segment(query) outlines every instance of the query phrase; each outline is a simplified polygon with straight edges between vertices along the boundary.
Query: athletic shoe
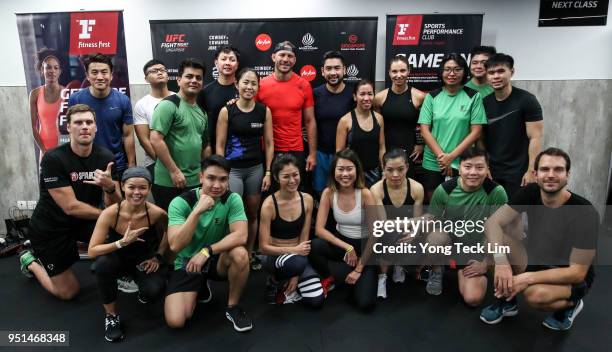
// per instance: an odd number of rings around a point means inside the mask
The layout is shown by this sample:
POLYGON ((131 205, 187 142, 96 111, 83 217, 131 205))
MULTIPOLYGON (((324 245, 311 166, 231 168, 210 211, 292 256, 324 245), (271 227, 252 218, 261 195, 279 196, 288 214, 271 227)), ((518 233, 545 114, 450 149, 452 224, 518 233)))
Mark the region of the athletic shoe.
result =
POLYGON ((260 258, 254 253, 253 253, 250 260, 250 267, 252 271, 258 271, 262 269, 262 264, 260 258))
POLYGON ((80 260, 89 260, 91 259, 88 254, 88 243, 77 241, 77 246, 80 260))
POLYGON ((229 321, 233 323, 234 329, 239 332, 244 332, 252 329, 253 325, 251 321, 244 311, 239 306, 235 306, 231 307, 228 307, 226 311, 226 317, 229 321))
POLYGON ((427 282, 429 278, 429 275, 431 271, 431 267, 427 266, 423 266, 419 268, 418 267, 416 274, 416 279, 418 280, 427 282))
POLYGON ((279 288, 279 284, 273 281, 271 277, 268 277, 267 281, 266 282, 266 291, 265 295, 266 301, 269 304, 277 304, 278 296, 280 292, 279 288))
POLYGON ((442 287, 443 289, 442 282, 443 275, 442 271, 439 271, 439 272, 431 270, 428 278, 426 288, 426 292, 431 295, 440 295, 442 292, 442 287))
POLYGON ((118 279, 117 280, 118 289, 123 292, 126 293, 135 293, 139 291, 138 285, 133 281, 131 277, 130 277, 125 276, 118 279))
POLYGON ((335 287, 335 280, 333 276, 329 276, 329 277, 322 279, 321 282, 322 290, 323 288, 324 297, 327 297, 328 293, 334 289, 335 287))
POLYGON ((125 337, 121 328, 120 318, 119 315, 114 316, 114 315, 107 314, 105 320, 105 339, 110 342, 115 342, 119 341, 125 337))
POLYGON ((212 299, 212 292, 210 288, 208 280, 205 280, 205 286, 204 284, 198 292, 197 299, 198 304, 199 303, 207 303, 211 301, 212 299))
POLYGON ((564 331, 569 330, 572 326, 574 320, 577 316, 582 310, 584 305, 581 298, 574 306, 560 311, 556 312, 541 323, 546 327, 550 329, 560 331, 564 331))
POLYGON ((276 303, 279 304, 292 304, 302 300, 303 297, 297 292, 297 290, 289 294, 285 294, 284 290, 279 290, 277 297, 276 303))
POLYGON ((514 298, 510 301, 506 301, 505 299, 497 299, 495 303, 486 307, 482 309, 480 316, 480 320, 488 324, 496 324, 500 322, 505 317, 516 316, 518 313, 518 306, 516 298, 514 298))
POLYGON ((33 262, 38 260, 30 250, 26 250, 21 253, 19 257, 21 270, 22 274, 28 278, 32 278, 33 276, 32 272, 28 269, 28 266, 33 262))
POLYGON ((379 298, 386 299, 387 297, 387 287, 386 289, 387 275, 385 274, 379 274, 378 276, 378 280, 377 297, 379 298))
POLYGON ((405 277, 406 277, 404 268, 401 266, 394 266, 393 269, 392 279, 394 283, 402 283, 405 281, 405 277))

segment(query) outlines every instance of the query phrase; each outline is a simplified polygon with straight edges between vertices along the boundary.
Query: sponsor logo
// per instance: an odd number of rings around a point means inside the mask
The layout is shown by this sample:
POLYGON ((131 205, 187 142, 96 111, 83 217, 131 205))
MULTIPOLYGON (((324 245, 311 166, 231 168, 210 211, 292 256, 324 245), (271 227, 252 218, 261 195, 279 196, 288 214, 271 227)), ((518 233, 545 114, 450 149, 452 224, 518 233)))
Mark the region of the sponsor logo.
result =
POLYGON ((221 218, 217 217, 215 218, 214 219, 214 223, 215 225, 219 225, 221 222, 221 218))
POLYGON ((186 39, 187 35, 183 33, 172 33, 170 34, 166 34, 164 38, 164 42, 161 43, 160 47, 165 50, 166 53, 173 52, 184 52, 188 48, 190 43, 186 39))
POLYGON ((300 76, 308 81, 313 81, 316 77, 316 70, 314 66, 310 65, 304 65, 300 70, 300 76))
POLYGON ((341 43, 340 46, 340 50, 343 51, 364 51, 366 47, 366 44, 362 42, 359 42, 359 38, 356 34, 351 34, 347 36, 347 42, 345 43, 341 43))
POLYGON ((70 175, 71 181, 74 182, 85 180, 94 180, 95 174, 94 170, 90 172, 71 172, 70 175))
POLYGON ((273 67, 269 65, 264 65, 266 66, 254 66, 254 70, 257 72, 260 77, 264 77, 270 75, 273 71, 273 67))
POLYGON ((44 178, 44 182, 46 183, 57 182, 59 178, 57 177, 46 177, 48 178, 44 178))
POLYGON ((225 45, 229 45, 229 36, 224 34, 214 34, 208 36, 208 51, 215 51, 221 46, 225 45))
POLYGON ((212 72, 212 78, 213 76, 214 80, 217 80, 219 77, 219 71, 217 67, 215 67, 217 66, 213 67, 212 72))
POLYGON ((423 15, 408 15, 406 16, 397 16, 392 45, 396 46, 399 45, 419 45, 419 40, 423 15))
POLYGON ((79 20, 78 22, 81 27, 81 33, 79 33, 79 39, 90 39, 91 37, 91 33, 93 30, 93 26, 95 26, 97 20, 93 19, 82 19, 84 20, 79 20))
POLYGON ((263 127, 263 123, 258 123, 254 122, 252 123, 251 124, 251 128, 258 129, 263 127))
POLYGON ((358 81, 359 79, 359 77, 357 77, 359 73, 359 70, 355 64, 351 64, 351 65, 347 67, 347 74, 345 80, 348 81, 358 81))
POLYGON ((314 36, 311 35, 313 34, 307 33, 302 37, 302 44, 305 46, 299 47, 299 50, 304 51, 313 51, 318 49, 319 48, 311 45, 314 44, 315 40, 314 36))
POLYGON ((261 33, 256 37, 255 41, 255 45, 258 50, 262 51, 266 51, 270 49, 272 45, 272 40, 270 36, 269 35, 265 33, 261 33))
POLYGON ((54 268, 54 264, 49 264, 48 263, 47 268, 52 271, 54 268))
POLYGON ((70 14, 70 43, 69 54, 73 56, 84 55, 94 52, 111 55, 117 53, 118 12, 79 12, 70 14))

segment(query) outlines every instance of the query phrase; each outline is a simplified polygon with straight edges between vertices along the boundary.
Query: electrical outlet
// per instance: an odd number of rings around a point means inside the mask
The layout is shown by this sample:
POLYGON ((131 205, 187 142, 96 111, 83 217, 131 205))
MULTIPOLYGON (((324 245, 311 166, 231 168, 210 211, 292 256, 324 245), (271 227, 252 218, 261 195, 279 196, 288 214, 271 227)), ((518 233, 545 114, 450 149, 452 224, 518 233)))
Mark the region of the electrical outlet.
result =
POLYGON ((27 201, 17 201, 17 208, 21 210, 27 210, 27 201))
POLYGON ((37 204, 37 201, 29 201, 28 200, 27 205, 28 210, 34 210, 37 204))

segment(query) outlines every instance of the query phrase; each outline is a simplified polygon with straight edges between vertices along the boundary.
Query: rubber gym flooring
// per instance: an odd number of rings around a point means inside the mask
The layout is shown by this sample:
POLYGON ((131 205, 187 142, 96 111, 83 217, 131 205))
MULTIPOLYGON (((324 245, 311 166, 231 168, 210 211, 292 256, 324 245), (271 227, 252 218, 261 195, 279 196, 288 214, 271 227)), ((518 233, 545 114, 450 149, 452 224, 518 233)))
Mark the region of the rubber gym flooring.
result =
MULTIPOLYGON (((380 301, 374 311, 366 313, 358 312, 347 299, 349 291, 342 286, 331 292, 322 310, 311 310, 299 304, 277 306, 264 304, 265 273, 261 272, 251 273, 241 304, 254 322, 254 329, 246 333, 236 333, 224 315, 227 293, 227 284, 211 282, 214 297, 211 303, 198 306, 194 317, 185 329, 174 331, 167 328, 163 320, 163 302, 147 305, 139 304, 135 294, 120 294, 118 302, 126 338, 123 342, 112 344, 104 340, 104 316, 94 277, 89 271, 90 261, 81 261, 74 266, 82 285, 80 294, 74 301, 62 302, 45 293, 37 283, 22 276, 18 269, 17 256, 0 259, 0 330, 65 330, 70 332, 70 349, 77 351, 177 351, 190 350, 213 351, 288 351, 292 352, 313 351, 473 351, 612 351, 612 307, 608 305, 612 288, 612 266, 597 266, 594 286, 584 301, 584 308, 569 332, 554 332, 543 327, 541 323, 548 314, 534 310, 521 303, 519 316, 506 318, 498 325, 488 326, 478 319, 480 309, 471 309, 461 302, 456 285, 456 271, 446 271, 444 279, 444 293, 439 297, 429 296, 425 291, 425 283, 408 276, 404 284, 393 284, 389 278, 388 300, 380 301)), ((51 350, 51 347, 0 347, 0 350, 31 351, 51 350)), ((601 236, 600 251, 612 249, 612 236, 601 236)))

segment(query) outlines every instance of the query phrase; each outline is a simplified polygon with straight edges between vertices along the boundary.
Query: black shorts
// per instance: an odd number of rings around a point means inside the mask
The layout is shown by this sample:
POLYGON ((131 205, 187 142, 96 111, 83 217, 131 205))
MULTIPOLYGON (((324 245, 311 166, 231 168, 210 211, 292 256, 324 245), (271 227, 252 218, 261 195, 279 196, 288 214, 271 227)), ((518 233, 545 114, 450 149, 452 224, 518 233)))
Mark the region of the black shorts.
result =
POLYGON ((205 264, 201 272, 199 273, 192 273, 188 272, 183 268, 174 270, 171 274, 167 284, 166 296, 180 292, 198 292, 204 283, 204 281, 209 279, 217 281, 226 281, 227 277, 221 277, 217 271, 217 267, 220 255, 216 254, 211 257, 205 264))
MULTIPOLYGON (((585 280, 579 283, 571 285, 571 294, 568 300, 575 301, 584 298, 590 289, 592 285, 594 278, 593 268, 591 267, 588 272, 585 280)), ((528 265, 525 271, 528 272, 532 272, 558 268, 558 266, 546 265, 528 265)))
MULTIPOLYGON (((444 182, 446 177, 439 171, 433 171, 424 169, 423 178, 423 186, 426 192, 433 192, 438 186, 444 182)), ((458 176, 458 170, 452 168, 452 177, 458 176)))

